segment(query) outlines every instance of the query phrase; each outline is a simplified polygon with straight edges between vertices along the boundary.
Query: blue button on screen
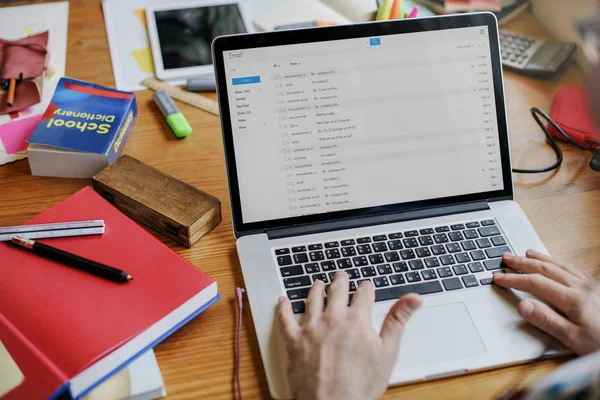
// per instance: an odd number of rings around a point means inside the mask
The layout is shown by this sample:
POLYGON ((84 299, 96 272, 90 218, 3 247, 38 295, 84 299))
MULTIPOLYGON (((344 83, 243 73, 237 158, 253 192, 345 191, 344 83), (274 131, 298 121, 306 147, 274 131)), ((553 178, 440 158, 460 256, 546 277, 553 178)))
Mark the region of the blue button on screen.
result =
POLYGON ((240 85, 249 84, 260 83, 260 76, 250 76, 246 77, 234 78, 232 80, 232 85, 240 85))
POLYGON ((379 46, 381 43, 380 38, 370 38, 370 46, 379 46))

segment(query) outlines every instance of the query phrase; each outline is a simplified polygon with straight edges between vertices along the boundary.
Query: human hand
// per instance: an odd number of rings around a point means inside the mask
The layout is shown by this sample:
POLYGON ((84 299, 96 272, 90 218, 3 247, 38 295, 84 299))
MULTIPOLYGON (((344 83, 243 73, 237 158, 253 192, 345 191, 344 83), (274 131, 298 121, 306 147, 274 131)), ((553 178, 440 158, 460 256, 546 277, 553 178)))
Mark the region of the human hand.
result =
POLYGON ((506 253, 503 257, 503 262, 508 266, 524 274, 493 274, 494 283, 502 287, 529 292, 546 303, 533 299, 523 299, 518 306, 518 312, 527 321, 554 337, 578 355, 584 355, 600 349, 600 284, 591 276, 575 268, 554 260, 548 256, 528 249, 525 258, 506 253))
POLYGON ((372 327, 372 314, 375 297, 374 286, 370 283, 364 282, 360 284, 352 299, 352 303, 348 307, 349 279, 347 274, 337 272, 328 292, 327 305, 324 311, 324 283, 318 280, 312 286, 306 302, 306 311, 300 323, 295 319, 289 299, 283 297, 278 300, 277 313, 280 326, 288 356, 288 376, 291 389, 295 399, 378 399, 387 388, 388 381, 397 359, 402 331, 411 316, 423 303, 417 294, 408 294, 397 301, 390 310, 379 333, 372 327))

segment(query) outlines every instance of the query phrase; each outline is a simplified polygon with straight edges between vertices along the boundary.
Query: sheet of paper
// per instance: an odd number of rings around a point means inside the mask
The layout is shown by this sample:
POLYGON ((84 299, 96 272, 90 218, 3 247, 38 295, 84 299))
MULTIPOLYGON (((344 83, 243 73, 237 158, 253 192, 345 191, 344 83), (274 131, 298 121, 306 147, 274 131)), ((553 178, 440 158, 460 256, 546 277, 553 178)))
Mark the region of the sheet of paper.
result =
POLYGON ((322 2, 348 19, 353 22, 362 22, 373 21, 377 10, 376 2, 372 0, 322 0, 322 2))
POLYGON ((2 129, 0 129, 0 141, 1 141, 5 152, 9 155, 26 150, 28 145, 26 141, 29 137, 37 124, 41 120, 41 115, 38 114, 30 117, 17 119, 13 122, 2 125, 2 129))
POLYGON ((346 24, 351 23, 351 21, 318 0, 289 0, 283 4, 259 15, 253 21, 258 29, 265 31, 273 30, 275 26, 307 22, 317 20, 322 20, 336 22, 340 24, 346 24))
POLYGON ((3 371, 0 374, 0 398, 4 395, 21 384, 24 379, 24 375, 4 345, 0 341, 0 371, 3 371))

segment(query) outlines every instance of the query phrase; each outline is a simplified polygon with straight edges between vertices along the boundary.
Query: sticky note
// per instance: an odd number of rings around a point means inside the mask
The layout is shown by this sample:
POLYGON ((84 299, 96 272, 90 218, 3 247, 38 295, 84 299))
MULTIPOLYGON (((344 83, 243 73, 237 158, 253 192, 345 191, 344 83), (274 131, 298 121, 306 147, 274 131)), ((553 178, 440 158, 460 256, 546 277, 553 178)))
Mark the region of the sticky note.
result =
POLYGON ((22 372, 4 345, 0 341, 0 371, 3 371, 0 375, 0 398, 4 395, 21 384, 24 380, 24 376, 22 372))
POLYGON ((138 49, 131 52, 132 55, 136 61, 141 70, 145 73, 154 73, 154 67, 151 50, 148 46, 147 48, 138 49))
POLYGON ((145 12, 145 9, 141 8, 139 8, 134 11, 137 17, 140 21, 145 30, 147 30, 147 24, 145 12))
POLYGON ((26 150, 28 146, 27 140, 42 117, 41 115, 36 115, 34 116, 13 121, 0 125, 0 139, 8 155, 11 154, 26 150))

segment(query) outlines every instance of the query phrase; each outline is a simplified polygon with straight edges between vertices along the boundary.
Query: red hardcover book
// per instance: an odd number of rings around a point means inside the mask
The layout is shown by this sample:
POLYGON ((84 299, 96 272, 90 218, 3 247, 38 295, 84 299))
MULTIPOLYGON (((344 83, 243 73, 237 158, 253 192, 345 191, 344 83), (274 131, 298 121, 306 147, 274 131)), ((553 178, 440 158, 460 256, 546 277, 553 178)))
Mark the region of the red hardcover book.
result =
POLYGON ((216 282, 167 247, 115 208, 90 188, 87 187, 28 222, 33 224, 102 219, 106 226, 104 234, 99 235, 39 240, 52 246, 128 272, 134 279, 126 283, 116 283, 39 256, 26 250, 0 242, 0 341, 24 377, 20 384, 1 396, 3 400, 53 398, 61 395, 76 398, 83 396, 97 385, 162 340, 220 298, 216 282))

